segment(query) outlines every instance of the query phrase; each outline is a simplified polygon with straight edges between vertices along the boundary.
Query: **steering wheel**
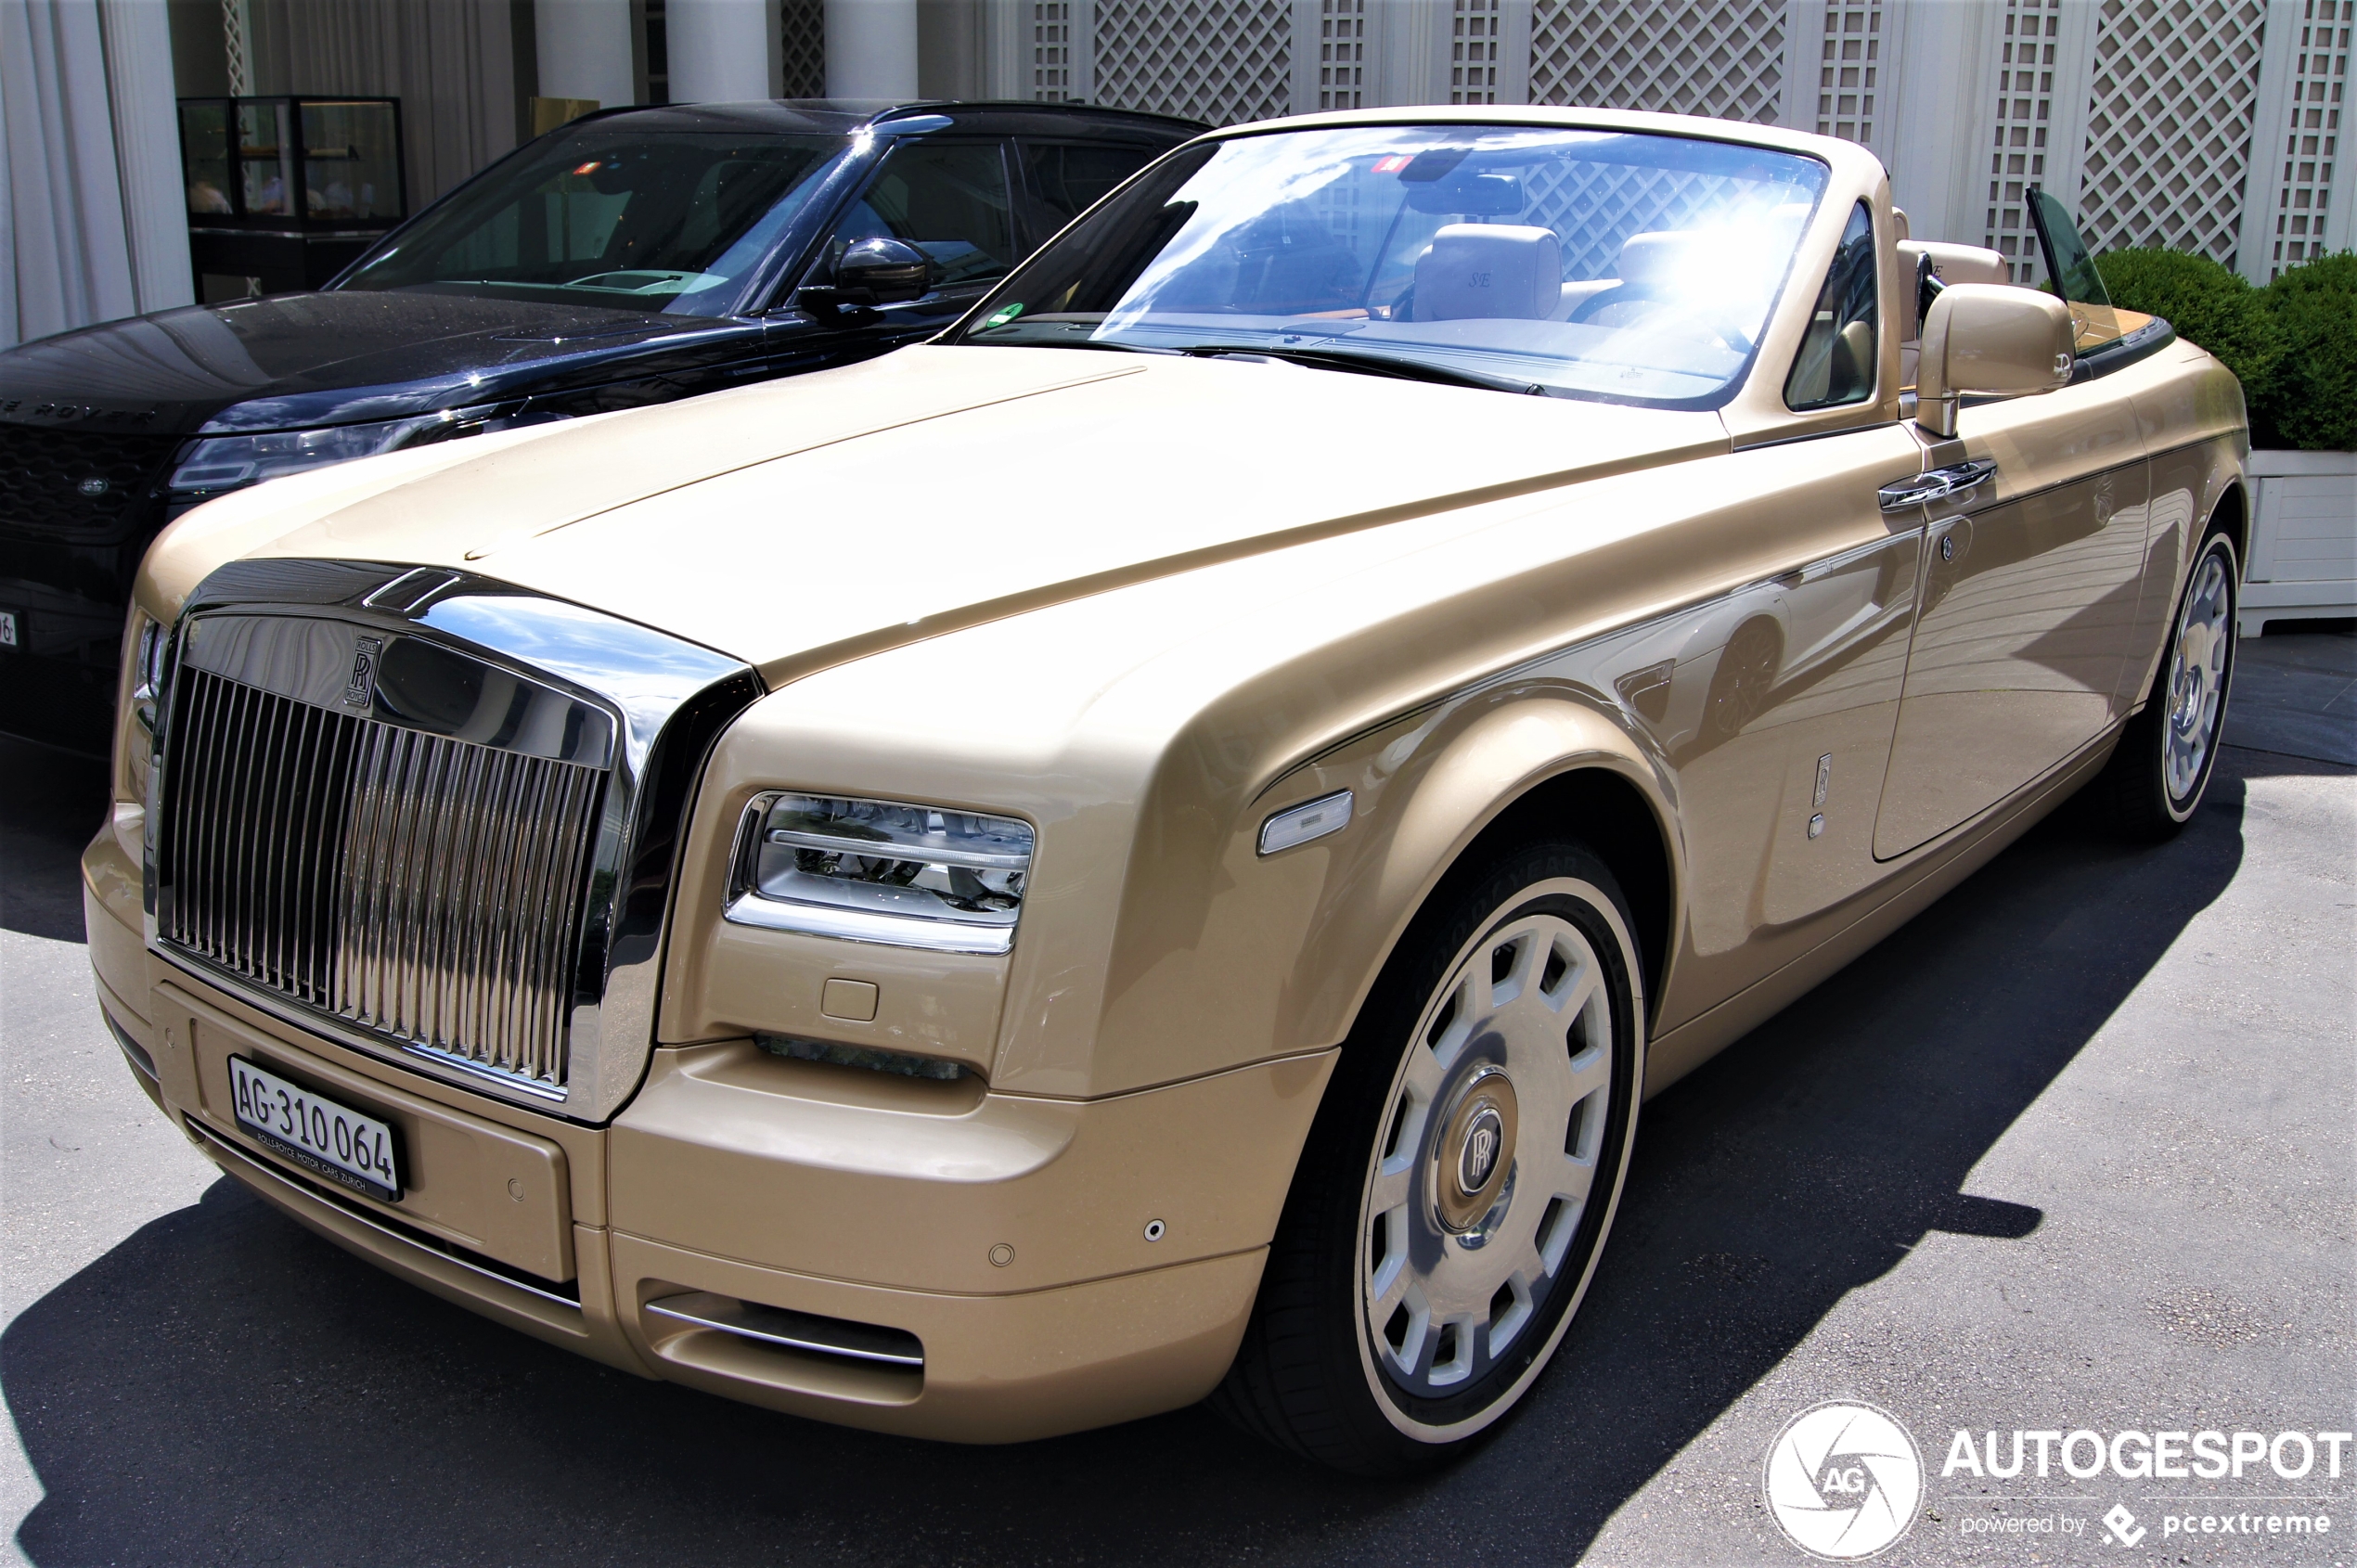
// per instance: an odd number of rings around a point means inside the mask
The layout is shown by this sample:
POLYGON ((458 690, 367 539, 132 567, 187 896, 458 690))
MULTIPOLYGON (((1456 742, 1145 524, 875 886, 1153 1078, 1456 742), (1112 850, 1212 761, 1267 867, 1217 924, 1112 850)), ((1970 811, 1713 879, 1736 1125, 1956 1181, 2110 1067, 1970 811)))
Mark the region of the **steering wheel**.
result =
POLYGON ((1565 320, 1571 324, 1587 324, 1594 315, 1608 307, 1640 302, 1665 304, 1643 283, 1617 282, 1611 287, 1602 289, 1581 301, 1565 320))
POLYGON ((1698 318, 1701 325, 1733 353, 1747 357, 1755 344, 1733 321, 1701 302, 1664 298, 1643 283, 1619 282, 1583 300, 1565 319, 1570 324, 1588 324, 1604 310, 1617 305, 1641 303, 1653 305, 1655 310, 1673 311, 1698 318))

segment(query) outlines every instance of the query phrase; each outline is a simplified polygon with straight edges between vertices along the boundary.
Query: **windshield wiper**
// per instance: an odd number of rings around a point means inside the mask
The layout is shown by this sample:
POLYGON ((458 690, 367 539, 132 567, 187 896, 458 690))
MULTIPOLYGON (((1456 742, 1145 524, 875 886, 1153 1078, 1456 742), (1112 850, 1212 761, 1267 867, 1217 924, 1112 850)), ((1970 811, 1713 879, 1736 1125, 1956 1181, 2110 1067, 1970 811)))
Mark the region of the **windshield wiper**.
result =
POLYGON ((1180 351, 1193 357, 1260 357, 1311 367, 1529 395, 1553 395, 1548 387, 1522 379, 1453 368, 1410 358, 1339 351, 1229 345, 1197 345, 1180 351))

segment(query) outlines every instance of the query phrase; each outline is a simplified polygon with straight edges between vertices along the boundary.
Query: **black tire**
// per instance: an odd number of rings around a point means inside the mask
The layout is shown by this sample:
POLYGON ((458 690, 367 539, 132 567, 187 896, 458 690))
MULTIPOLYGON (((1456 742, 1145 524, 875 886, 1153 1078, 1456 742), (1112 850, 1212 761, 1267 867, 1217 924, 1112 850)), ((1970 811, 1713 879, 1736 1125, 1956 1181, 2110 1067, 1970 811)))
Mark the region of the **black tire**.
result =
POLYGON ((2240 569, 2233 538, 2215 523, 2200 543, 2172 613, 2168 637, 2142 707, 2126 724, 2111 758, 2082 795, 2083 808, 2098 825, 2132 841, 2156 842, 2175 836, 2199 807, 2215 767, 2235 663, 2240 569), (2189 628, 2222 620, 2223 643, 2209 648, 2218 634, 2201 633, 2204 648, 2190 648, 2189 628), (2218 654, 2214 677, 2187 655, 2218 654), (2199 756, 2188 765, 2187 750, 2197 742, 2199 756))
POLYGON ((1450 1460, 1495 1431, 1549 1363, 1591 1281, 1625 1181, 1642 1092, 1644 997, 1629 907, 1608 869, 1581 843, 1559 840, 1513 846, 1461 869, 1436 890, 1382 972, 1346 1044, 1304 1151, 1237 1359, 1210 1403, 1233 1423, 1262 1439, 1345 1472, 1376 1476, 1407 1474, 1450 1460), (1433 1259, 1391 1312, 1392 1324, 1427 1282, 1433 1291, 1414 1342, 1369 1321, 1385 1308, 1375 1281, 1412 1271, 1433 1259), (1472 1319, 1441 1323, 1445 1287, 1481 1292, 1487 1276, 1466 1270, 1510 1268, 1515 1256, 1526 1262, 1472 1319), (1494 1092, 1508 1109, 1501 1129, 1480 1150, 1494 1092), (1436 1073, 1428 1096, 1409 1111, 1425 1073, 1436 1073), (1527 1122, 1517 1122, 1518 1093, 1531 1099, 1527 1122))

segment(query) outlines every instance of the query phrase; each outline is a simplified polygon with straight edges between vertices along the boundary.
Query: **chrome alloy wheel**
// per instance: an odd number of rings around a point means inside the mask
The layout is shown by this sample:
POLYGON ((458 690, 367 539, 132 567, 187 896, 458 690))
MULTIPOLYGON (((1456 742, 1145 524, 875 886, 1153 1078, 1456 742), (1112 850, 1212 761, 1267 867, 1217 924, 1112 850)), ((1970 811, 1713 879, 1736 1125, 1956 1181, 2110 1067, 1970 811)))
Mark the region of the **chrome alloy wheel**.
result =
POLYGON ((1472 942, 1433 994, 1395 1077, 1366 1179, 1359 1228, 1360 1290, 1367 1347, 1391 1382, 1411 1396, 1443 1397, 1478 1378, 1513 1348, 1578 1260, 1567 1257, 1591 1196, 1609 1203, 1611 1193, 1595 1191, 1616 1073, 1611 998, 1603 966, 1585 933, 1560 915, 1541 910, 1509 918, 1472 942))
POLYGON ((2196 793, 2217 739, 2234 635, 2232 577, 2224 552, 2214 547, 2201 558, 2186 593, 2172 642, 2167 685, 2168 707, 2164 737, 2164 779, 2172 806, 2187 802, 2196 793))

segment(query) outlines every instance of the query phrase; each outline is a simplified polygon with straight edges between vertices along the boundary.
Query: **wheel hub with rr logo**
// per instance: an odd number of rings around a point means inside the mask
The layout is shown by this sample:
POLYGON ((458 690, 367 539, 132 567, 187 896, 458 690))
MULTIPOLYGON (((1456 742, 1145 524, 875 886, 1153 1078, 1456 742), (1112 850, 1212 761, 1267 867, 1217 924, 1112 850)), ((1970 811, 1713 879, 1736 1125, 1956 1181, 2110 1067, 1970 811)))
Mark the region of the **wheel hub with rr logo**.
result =
POLYGON ((1462 1236, 1475 1230, 1496 1205, 1512 1174, 1519 1104, 1511 1080, 1502 1068, 1486 1064, 1466 1078, 1436 1143, 1435 1215, 1442 1229, 1462 1236))

